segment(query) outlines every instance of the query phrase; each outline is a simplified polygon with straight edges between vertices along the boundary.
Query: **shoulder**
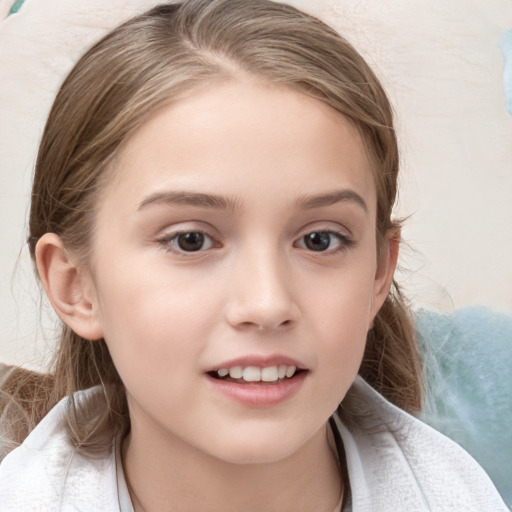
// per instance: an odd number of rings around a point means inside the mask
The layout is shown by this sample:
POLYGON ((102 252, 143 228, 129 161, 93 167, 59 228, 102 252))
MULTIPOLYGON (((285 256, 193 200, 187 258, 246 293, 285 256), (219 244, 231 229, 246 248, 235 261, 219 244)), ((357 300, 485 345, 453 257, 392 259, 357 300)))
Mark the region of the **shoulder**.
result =
MULTIPOLYGON (((0 500, 3 512, 26 510, 115 510, 118 506, 114 450, 102 458, 90 459, 77 453, 68 441, 64 421, 68 400, 63 398, 48 414, 30 434, 23 444, 7 455, 0 465, 0 500)), ((90 390, 84 393, 94 392, 90 390)))
POLYGON ((479 512, 483 510, 508 511, 489 478, 472 457, 452 441, 390 403, 358 377, 334 418, 345 448, 354 509, 361 512, 374 510, 399 512, 424 511, 450 511, 479 512))

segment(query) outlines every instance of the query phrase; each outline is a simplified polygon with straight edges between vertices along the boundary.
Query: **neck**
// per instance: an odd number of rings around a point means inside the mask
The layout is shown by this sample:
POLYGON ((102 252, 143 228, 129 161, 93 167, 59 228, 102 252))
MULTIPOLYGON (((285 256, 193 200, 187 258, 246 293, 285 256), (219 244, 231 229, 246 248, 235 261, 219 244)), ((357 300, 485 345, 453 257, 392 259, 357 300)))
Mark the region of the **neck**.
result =
POLYGON ((304 512, 314 510, 320 512, 332 512, 340 498, 342 485, 336 456, 328 438, 328 425, 320 431, 295 453, 283 460, 269 463, 247 464, 233 464, 208 455, 178 441, 169 439, 164 443, 152 436, 139 436, 132 426, 132 431, 123 444, 123 464, 126 478, 136 512, 168 511, 179 512, 198 510, 206 512, 281 512, 285 511, 304 512))

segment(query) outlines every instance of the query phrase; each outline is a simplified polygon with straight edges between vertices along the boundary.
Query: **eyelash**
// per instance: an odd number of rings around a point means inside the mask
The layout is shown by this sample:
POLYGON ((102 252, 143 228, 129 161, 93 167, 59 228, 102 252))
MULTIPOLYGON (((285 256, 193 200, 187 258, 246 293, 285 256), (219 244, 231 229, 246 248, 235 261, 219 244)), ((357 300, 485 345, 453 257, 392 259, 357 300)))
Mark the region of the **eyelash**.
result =
POLYGON ((180 248, 172 242, 176 241, 176 244, 180 236, 192 234, 198 234, 202 235, 206 239, 210 239, 212 247, 219 247, 220 243, 216 242, 214 238, 206 232, 202 230, 198 229, 193 229, 189 230, 185 230, 173 233, 165 236, 157 240, 157 243, 167 251, 177 254, 181 256, 186 256, 195 254, 199 254, 210 248, 205 249, 202 247, 197 250, 187 251, 180 248))
MULTIPOLYGON (((331 229, 318 229, 307 233, 299 238, 299 241, 305 241, 306 237, 319 234, 325 235, 329 235, 336 238, 339 242, 339 246, 333 249, 328 249, 320 251, 316 251, 307 247, 301 247, 313 253, 316 253, 332 255, 336 254, 340 252, 346 251, 355 246, 356 242, 351 238, 342 232, 331 229)), ((297 247, 298 242, 294 243, 297 247)))
MULTIPOLYGON (((157 243, 165 250, 185 257, 196 254, 200 254, 212 248, 218 248, 222 245, 205 231, 198 229, 192 230, 184 230, 167 235, 157 240, 157 243), (206 239, 210 240, 211 246, 206 248, 202 247, 196 250, 187 251, 177 246, 180 235, 199 234, 206 239)), ((343 233, 330 229, 317 229, 309 232, 303 235, 294 243, 294 247, 300 247, 312 253, 316 253, 332 255, 345 251, 356 245, 355 241, 343 233), (305 241, 306 237, 317 234, 328 235, 336 238, 339 242, 339 246, 333 249, 329 249, 317 251, 298 244, 305 241)))

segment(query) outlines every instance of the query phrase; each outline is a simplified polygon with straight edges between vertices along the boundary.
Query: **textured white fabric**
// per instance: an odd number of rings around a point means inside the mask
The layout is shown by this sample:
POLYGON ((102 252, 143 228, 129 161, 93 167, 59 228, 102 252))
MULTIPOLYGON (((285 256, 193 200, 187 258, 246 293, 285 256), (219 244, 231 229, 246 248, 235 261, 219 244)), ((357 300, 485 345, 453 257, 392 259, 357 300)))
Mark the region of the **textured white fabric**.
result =
POLYGON ((66 407, 66 400, 59 402, 31 433, 22 445, 7 455, 0 465, 0 508, 1 512, 60 511, 64 512, 87 511, 119 512, 115 466, 115 454, 113 449, 108 457, 92 460, 77 454, 68 442, 62 420, 66 407))
MULTIPOLYGON (((390 404, 358 377, 347 396, 340 416, 336 416, 336 423, 344 444, 351 487, 353 512, 456 512, 508 511, 486 474, 471 457, 453 442, 411 416, 390 404)), ((23 445, 9 454, 0 465, 0 503, 2 512, 39 511, 105 511, 120 512, 117 484, 115 446, 106 459, 90 460, 75 453, 68 443, 62 425, 62 417, 67 403, 61 401, 29 436, 23 445)))
POLYGON ((345 448, 353 502, 353 512, 404 512, 427 511, 433 512, 462 511, 467 512, 507 511, 506 507, 487 475, 472 457, 459 446, 433 429, 389 403, 359 377, 344 400, 343 409, 352 410, 351 414, 341 413, 341 418, 335 417, 345 448))
POLYGON ((134 510, 129 492, 127 483, 125 478, 124 471, 122 464, 121 449, 121 441, 116 444, 116 465, 117 487, 117 492, 120 512, 134 512, 134 510))

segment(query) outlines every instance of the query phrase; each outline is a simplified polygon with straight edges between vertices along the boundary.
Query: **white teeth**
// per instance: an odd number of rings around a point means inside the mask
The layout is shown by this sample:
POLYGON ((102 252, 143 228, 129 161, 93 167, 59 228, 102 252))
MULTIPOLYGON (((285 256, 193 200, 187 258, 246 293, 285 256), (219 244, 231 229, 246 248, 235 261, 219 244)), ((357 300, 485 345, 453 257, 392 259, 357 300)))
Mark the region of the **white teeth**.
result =
POLYGON ((278 370, 277 366, 273 366, 271 367, 266 367, 261 370, 261 380, 265 382, 270 382, 277 381, 279 376, 278 375, 278 370))
POLYGON ((289 366, 286 371, 286 377, 289 378, 293 376, 296 370, 296 367, 294 366, 289 366))
POLYGON ((296 373, 296 366, 279 365, 281 366, 274 366, 261 368, 253 366, 244 367, 240 366, 237 366, 229 368, 220 368, 217 372, 218 377, 222 378, 228 376, 234 379, 242 379, 247 382, 274 382, 286 378, 290 378, 296 373))
POLYGON ((243 370, 241 366, 237 366, 229 369, 229 374, 231 378, 239 379, 242 378, 243 372, 243 370))
POLYGON ((257 382, 261 380, 261 372, 260 368, 249 366, 251 367, 246 367, 243 371, 242 377, 244 381, 251 382, 257 382))

